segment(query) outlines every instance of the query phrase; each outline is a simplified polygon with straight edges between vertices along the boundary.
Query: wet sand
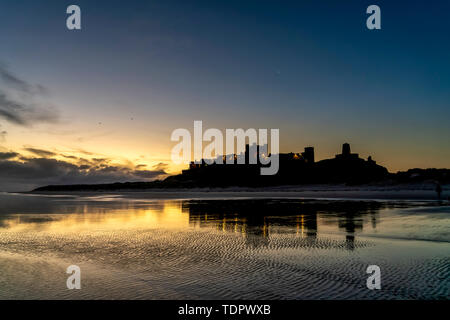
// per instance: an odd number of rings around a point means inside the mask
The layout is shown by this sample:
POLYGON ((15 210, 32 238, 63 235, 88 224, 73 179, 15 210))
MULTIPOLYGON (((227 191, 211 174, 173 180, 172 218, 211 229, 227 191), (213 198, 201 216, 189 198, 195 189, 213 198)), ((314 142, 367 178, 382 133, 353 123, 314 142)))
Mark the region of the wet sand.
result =
POLYGON ((80 198, 0 195, 0 202, 6 204, 0 211, 0 298, 5 299, 448 299, 450 295, 450 207, 427 201, 342 201, 270 199, 262 200, 157 200, 145 201, 113 196, 80 198), (382 290, 367 290, 365 269, 372 264, 379 265, 382 271, 382 290), (82 269, 82 290, 68 290, 66 286, 66 268, 74 263, 82 269))

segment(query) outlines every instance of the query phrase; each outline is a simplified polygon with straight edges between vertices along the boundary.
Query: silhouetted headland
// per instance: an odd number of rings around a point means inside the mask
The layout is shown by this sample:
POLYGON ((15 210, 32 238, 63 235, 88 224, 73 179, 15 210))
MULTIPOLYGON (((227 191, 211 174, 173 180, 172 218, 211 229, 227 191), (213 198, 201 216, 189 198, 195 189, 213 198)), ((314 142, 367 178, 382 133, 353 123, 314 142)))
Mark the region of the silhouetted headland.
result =
MULTIPOLYGON (((342 152, 331 159, 327 159, 315 162, 314 147, 306 147, 303 153, 279 153, 279 169, 276 175, 260 175, 260 169, 263 165, 257 157, 258 151, 253 155, 249 154, 251 149, 247 144, 245 154, 245 164, 208 164, 202 159, 201 163, 191 162, 188 170, 183 170, 181 174, 168 177, 166 179, 147 182, 130 182, 106 184, 74 185, 51 185, 38 188, 32 191, 79 191, 122 190, 169 189, 215 188, 238 187, 261 188, 265 187, 319 184, 338 185, 336 184, 357 185, 376 183, 397 184, 431 181, 442 183, 450 183, 450 169, 413 169, 403 172, 391 173, 384 167, 378 164, 369 156, 367 160, 360 158, 357 153, 352 153, 349 144, 345 143, 342 147, 342 152), (256 158, 255 164, 249 164, 249 160, 252 156, 256 158)), ((238 155, 229 155, 236 161, 238 155)))

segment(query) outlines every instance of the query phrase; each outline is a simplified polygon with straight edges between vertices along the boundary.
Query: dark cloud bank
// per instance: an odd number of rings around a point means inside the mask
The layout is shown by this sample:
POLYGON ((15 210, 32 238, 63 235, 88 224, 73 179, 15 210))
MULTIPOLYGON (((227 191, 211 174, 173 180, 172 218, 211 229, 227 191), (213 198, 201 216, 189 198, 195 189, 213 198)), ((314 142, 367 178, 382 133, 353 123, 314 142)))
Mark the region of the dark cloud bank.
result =
POLYGON ((91 184, 136 181, 148 181, 167 176, 166 172, 158 167, 154 170, 142 170, 110 165, 106 162, 91 162, 84 160, 83 164, 75 164, 64 161, 44 157, 36 158, 26 158, 14 152, 0 152, 0 190, 5 191, 28 191, 40 186, 48 185, 69 184, 91 184))

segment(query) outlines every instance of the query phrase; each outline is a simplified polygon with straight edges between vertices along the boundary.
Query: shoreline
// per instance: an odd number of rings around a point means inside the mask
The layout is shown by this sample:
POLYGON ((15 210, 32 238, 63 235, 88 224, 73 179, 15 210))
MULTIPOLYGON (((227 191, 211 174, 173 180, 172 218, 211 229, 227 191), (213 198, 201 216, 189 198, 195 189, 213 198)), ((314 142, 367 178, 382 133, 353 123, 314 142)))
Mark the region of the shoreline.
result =
MULTIPOLYGON (((238 187, 230 188, 208 188, 186 189, 159 189, 125 190, 127 189, 115 190, 81 191, 42 191, 20 192, 20 194, 32 195, 92 197, 96 196, 109 195, 127 199, 152 199, 156 200, 177 199, 209 199, 218 198, 222 199, 251 198, 307 198, 320 199, 375 200, 439 200, 435 191, 431 185, 427 184, 414 185, 409 184, 407 185, 379 186, 368 185, 360 186, 330 185, 320 185, 288 186, 264 188, 242 188, 238 187)), ((450 195, 450 186, 446 185, 443 189, 440 200, 447 202, 450 195)))

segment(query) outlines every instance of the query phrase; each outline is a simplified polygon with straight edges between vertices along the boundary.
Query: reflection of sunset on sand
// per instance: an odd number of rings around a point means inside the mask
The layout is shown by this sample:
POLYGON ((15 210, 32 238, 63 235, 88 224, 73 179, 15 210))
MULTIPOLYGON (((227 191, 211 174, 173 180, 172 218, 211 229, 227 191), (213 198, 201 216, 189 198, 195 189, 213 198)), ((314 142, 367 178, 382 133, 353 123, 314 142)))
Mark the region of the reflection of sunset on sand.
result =
POLYGON ((167 299, 174 298, 195 299, 258 298, 277 299, 357 298, 362 299, 397 298, 437 298, 446 296, 448 288, 441 280, 449 261, 448 208, 432 202, 269 199, 199 200, 163 200, 127 199, 115 196, 69 197, 52 197, 13 195, 0 195, 1 199, 7 206, 0 209, 0 271, 3 276, 0 298, 50 298, 69 299, 104 298, 167 299), (365 267, 376 260, 382 269, 388 271, 383 279, 383 291, 378 293, 365 289, 365 267), (64 269, 73 264, 81 266, 83 289, 76 292, 65 289, 64 269))
POLYGON ((74 211, 67 215, 57 214, 47 214, 43 213, 36 216, 22 215, 18 214, 13 219, 2 222, 2 227, 6 228, 6 232, 24 232, 43 231, 54 234, 60 234, 95 231, 101 230, 106 231, 135 230, 157 228, 181 228, 188 227, 189 223, 188 215, 181 213, 181 203, 177 202, 167 202, 161 203, 146 204, 146 208, 142 208, 138 205, 124 203, 112 206, 112 208, 104 207, 93 207, 85 204, 81 206, 72 208, 74 211))

